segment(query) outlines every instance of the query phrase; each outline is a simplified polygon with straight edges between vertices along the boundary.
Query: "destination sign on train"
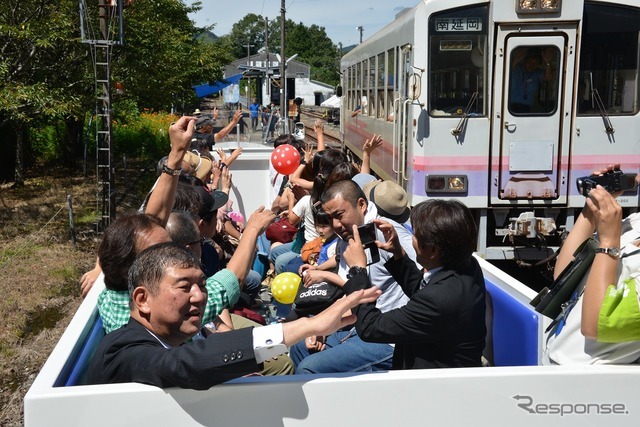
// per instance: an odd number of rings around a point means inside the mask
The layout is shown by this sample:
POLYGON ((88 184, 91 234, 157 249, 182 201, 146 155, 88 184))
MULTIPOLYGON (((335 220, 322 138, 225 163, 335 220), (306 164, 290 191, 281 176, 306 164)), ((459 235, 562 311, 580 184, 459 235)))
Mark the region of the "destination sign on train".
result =
POLYGON ((435 19, 435 29, 437 32, 450 31, 482 31, 482 19, 474 17, 462 17, 458 18, 452 17, 450 18, 439 18, 435 19))

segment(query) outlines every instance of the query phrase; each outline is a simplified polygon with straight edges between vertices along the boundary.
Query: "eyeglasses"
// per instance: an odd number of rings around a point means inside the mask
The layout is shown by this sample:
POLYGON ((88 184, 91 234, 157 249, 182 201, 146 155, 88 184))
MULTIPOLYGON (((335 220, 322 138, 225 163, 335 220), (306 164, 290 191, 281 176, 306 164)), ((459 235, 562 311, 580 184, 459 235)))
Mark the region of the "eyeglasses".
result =
POLYGON ((202 240, 201 239, 191 242, 185 244, 185 247, 193 246, 197 244, 201 244, 202 240))

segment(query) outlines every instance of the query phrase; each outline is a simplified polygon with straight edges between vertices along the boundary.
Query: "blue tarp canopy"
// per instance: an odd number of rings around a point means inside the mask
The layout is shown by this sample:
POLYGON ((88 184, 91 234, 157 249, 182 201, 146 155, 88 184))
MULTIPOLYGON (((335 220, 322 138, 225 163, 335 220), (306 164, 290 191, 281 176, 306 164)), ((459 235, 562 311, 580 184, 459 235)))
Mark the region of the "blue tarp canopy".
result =
POLYGON ((240 73, 218 81, 213 84, 205 84, 194 87, 197 97, 204 97, 208 95, 222 91, 226 87, 232 84, 237 84, 244 74, 240 73))

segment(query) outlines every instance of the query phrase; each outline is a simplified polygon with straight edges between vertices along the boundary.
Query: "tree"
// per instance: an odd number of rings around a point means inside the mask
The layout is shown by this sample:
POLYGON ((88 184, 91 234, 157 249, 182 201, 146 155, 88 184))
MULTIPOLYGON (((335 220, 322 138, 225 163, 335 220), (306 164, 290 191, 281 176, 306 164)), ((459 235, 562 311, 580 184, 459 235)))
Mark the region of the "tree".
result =
POLYGON ((214 81, 222 77, 222 65, 233 60, 220 45, 198 37, 205 29, 195 27, 187 14, 200 9, 199 3, 188 7, 178 0, 157 0, 153 2, 138 1, 126 10, 124 46, 114 55, 113 80, 122 84, 125 89, 125 96, 134 99, 139 106, 159 110, 168 110, 174 104, 190 104, 195 96, 192 86, 203 82, 214 81))
MULTIPOLYGON (((248 52, 250 56, 256 53, 265 46, 265 18, 260 15, 249 13, 233 25, 229 34, 221 37, 220 42, 230 50, 230 54, 236 59, 246 57, 248 52)), ((272 23, 270 27, 274 27, 272 23)))
MULTIPOLYGON (((301 23, 296 23, 291 20, 285 20, 285 27, 286 40, 285 45, 285 56, 289 57, 297 53, 299 56, 296 60, 310 64, 311 70, 311 78, 320 81, 334 85, 339 82, 338 48, 326 34, 325 28, 314 24, 310 28, 301 23)), ((232 52, 235 58, 239 59, 247 56, 247 44, 253 45, 250 49, 250 54, 254 54, 265 47, 265 21, 263 16, 250 13, 233 25, 230 34, 220 37, 218 43, 224 48, 232 52)), ((274 20, 269 22, 269 34, 268 38, 269 52, 280 54, 280 16, 274 20)))
POLYGON ((60 118, 70 115, 78 99, 78 94, 74 90, 81 80, 76 61, 84 55, 75 47, 78 43, 77 34, 71 30, 77 13, 71 14, 78 7, 74 0, 63 0, 56 2, 47 2, 35 0, 26 0, 18 2, 13 2, 0 9, 0 54, 2 61, 0 68, 0 128, 13 129, 16 143, 15 172, 15 186, 24 185, 23 176, 24 154, 29 145, 24 137, 29 126, 41 118, 60 118))
POLYGON ((311 78, 329 84, 336 85, 339 81, 339 69, 337 60, 338 52, 337 48, 326 34, 325 28, 314 24, 310 27, 306 27, 303 23, 296 24, 291 21, 287 21, 286 29, 288 29, 285 50, 288 57, 298 52, 298 60, 309 64, 311 68, 311 78))
MULTIPOLYGON (((29 155, 29 128, 58 123, 66 124, 66 137, 60 144, 60 157, 67 162, 73 162, 80 151, 83 123, 86 112, 94 112, 96 98, 93 65, 89 45, 81 43, 77 0, 42 1, 38 0, 5 1, 0 11, 0 131, 7 144, 0 145, 0 159, 15 154, 15 179, 17 186, 23 183, 23 155, 29 155)), ((217 79, 222 75, 222 65, 233 59, 216 44, 198 40, 196 36, 206 29, 197 28, 188 17, 188 13, 199 10, 201 4, 197 2, 188 7, 179 0, 136 1, 124 11, 125 35, 124 46, 114 46, 112 50, 112 80, 121 84, 125 90, 123 96, 132 100, 141 108, 168 110, 173 104, 191 103, 195 96, 192 86, 217 79)), ((97 24, 97 3, 86 1, 86 5, 97 24)))

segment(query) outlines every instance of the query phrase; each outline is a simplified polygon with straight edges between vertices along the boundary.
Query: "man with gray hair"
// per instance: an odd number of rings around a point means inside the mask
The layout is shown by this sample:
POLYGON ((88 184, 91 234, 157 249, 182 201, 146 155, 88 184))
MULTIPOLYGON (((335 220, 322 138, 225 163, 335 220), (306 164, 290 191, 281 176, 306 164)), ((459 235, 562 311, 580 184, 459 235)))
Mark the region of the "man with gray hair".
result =
POLYGON ((374 301, 381 293, 375 288, 357 292, 338 301, 317 316, 259 328, 247 328, 226 332, 208 333, 205 339, 186 342, 201 330, 203 314, 207 299, 206 279, 201 269, 199 260, 190 252, 174 243, 163 243, 149 248, 140 253, 129 273, 129 289, 131 296, 131 316, 127 325, 105 336, 95 352, 89 367, 88 382, 94 384, 137 382, 163 387, 176 387, 199 389, 207 389, 222 382, 258 371, 262 362, 287 351, 287 347, 309 335, 327 335, 353 322, 356 317, 344 314, 361 303, 374 301))

